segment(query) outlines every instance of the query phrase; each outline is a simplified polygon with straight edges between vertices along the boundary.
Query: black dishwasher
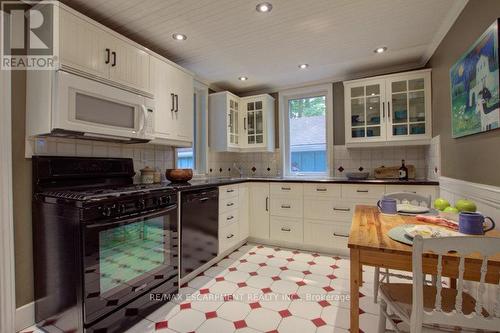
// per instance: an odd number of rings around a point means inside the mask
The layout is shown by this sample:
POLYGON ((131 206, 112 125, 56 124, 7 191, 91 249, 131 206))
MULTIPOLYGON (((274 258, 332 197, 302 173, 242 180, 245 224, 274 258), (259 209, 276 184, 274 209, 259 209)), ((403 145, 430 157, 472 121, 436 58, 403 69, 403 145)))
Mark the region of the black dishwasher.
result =
POLYGON ((218 250, 218 188, 206 188, 201 190, 185 191, 181 193, 181 248, 180 276, 182 278, 217 256, 218 250))

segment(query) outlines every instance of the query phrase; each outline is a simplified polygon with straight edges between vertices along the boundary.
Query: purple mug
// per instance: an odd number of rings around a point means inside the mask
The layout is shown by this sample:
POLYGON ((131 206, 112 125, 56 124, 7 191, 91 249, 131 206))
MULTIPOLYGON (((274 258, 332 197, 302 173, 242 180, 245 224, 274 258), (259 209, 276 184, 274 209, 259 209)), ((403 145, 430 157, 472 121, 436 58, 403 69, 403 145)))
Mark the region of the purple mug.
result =
POLYGON ((490 217, 486 217, 479 213, 475 212, 461 212, 459 215, 459 232, 461 233, 473 235, 482 235, 486 232, 491 230, 495 228, 495 223, 490 217), (490 221, 492 225, 488 228, 485 228, 483 225, 486 219, 490 221))
POLYGON ((384 197, 376 203, 380 211, 385 214, 393 214, 391 215, 397 214, 397 200, 393 198, 384 197))

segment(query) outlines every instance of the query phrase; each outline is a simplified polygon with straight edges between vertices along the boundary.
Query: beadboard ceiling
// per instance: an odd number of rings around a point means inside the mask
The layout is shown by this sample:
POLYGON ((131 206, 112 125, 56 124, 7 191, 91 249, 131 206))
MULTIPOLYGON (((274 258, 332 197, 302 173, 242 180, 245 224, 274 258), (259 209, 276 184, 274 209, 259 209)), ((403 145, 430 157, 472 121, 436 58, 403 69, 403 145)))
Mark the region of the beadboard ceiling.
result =
POLYGON ((68 0, 63 2, 107 26, 161 54, 192 71, 211 84, 240 93, 255 91, 269 91, 316 82, 338 81, 347 78, 379 74, 423 66, 465 5, 468 0, 268 0, 274 7, 270 13, 259 13, 254 9, 259 0, 68 0), (187 34, 188 40, 181 42, 173 40, 172 33, 187 34), (388 51, 383 54, 376 54, 372 51, 379 46, 388 46, 388 51), (305 70, 299 70, 297 66, 302 63, 307 63, 311 66, 305 70), (237 79, 242 74, 250 79, 244 83, 237 79))

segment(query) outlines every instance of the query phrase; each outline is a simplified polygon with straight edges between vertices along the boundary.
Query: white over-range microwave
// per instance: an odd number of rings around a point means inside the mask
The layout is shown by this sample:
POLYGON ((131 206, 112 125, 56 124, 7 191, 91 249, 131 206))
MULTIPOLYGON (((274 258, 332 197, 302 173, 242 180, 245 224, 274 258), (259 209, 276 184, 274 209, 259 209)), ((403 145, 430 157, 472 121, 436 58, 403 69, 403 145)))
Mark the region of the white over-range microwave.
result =
POLYGON ((55 72, 49 71, 30 71, 27 75, 27 136, 51 136, 66 137, 128 143, 146 142, 153 139, 154 123, 154 100, 150 98, 96 81, 60 70, 55 72))

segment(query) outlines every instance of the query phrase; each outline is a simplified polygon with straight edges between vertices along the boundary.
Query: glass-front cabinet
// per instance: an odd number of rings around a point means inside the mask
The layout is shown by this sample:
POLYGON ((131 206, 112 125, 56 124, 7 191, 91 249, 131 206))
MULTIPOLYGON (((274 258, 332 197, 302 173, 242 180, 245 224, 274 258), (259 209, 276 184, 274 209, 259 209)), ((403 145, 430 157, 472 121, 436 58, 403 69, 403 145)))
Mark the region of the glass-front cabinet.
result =
POLYGON ((431 138, 431 101, 430 97, 431 85, 431 69, 417 71, 344 82, 345 106, 345 134, 347 146, 356 146, 384 144, 428 144, 431 138))
POLYGON ((348 128, 348 134, 351 140, 356 141, 383 141, 385 138, 383 127, 385 92, 385 81, 376 80, 374 81, 367 81, 347 87, 346 97, 350 110, 350 116, 346 121, 348 128))
POLYGON ((209 94, 209 135, 210 147, 212 151, 244 152, 242 151, 255 152, 274 151, 275 147, 274 126, 274 98, 267 94, 257 95, 245 97, 239 97, 227 91, 209 94))

